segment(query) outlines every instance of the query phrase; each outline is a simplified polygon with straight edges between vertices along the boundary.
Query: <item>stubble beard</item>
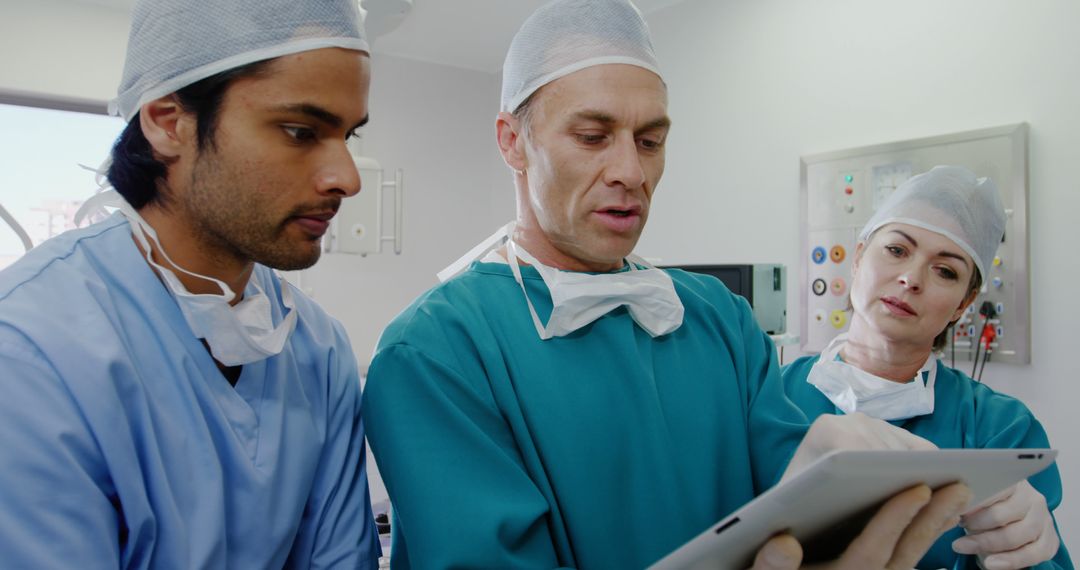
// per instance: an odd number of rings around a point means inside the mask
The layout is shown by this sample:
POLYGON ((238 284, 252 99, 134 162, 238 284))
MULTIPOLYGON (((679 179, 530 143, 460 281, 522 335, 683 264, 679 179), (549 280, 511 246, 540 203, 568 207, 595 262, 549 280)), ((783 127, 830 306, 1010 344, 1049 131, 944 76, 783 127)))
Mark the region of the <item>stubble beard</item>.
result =
POLYGON ((307 269, 318 261, 321 251, 317 240, 305 247, 290 242, 286 236, 288 217, 277 219, 266 207, 260 191, 249 187, 254 181, 245 183, 246 175, 229 170, 223 159, 208 149, 201 154, 191 174, 188 196, 183 205, 196 230, 195 238, 211 257, 233 258, 244 263, 254 262, 276 269, 288 271, 307 269))

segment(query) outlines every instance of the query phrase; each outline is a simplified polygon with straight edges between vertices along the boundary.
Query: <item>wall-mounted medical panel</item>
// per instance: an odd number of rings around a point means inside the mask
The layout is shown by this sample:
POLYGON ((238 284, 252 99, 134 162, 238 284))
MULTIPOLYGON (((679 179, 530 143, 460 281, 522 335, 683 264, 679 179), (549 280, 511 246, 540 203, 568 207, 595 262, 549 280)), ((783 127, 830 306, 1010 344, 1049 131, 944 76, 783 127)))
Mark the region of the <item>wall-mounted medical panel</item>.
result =
POLYGON ((835 335, 847 330, 849 324, 848 293, 857 234, 884 200, 906 179, 940 165, 960 165, 995 181, 1006 209, 1006 233, 977 300, 956 326, 949 351, 955 349, 958 361, 975 358, 977 341, 988 326, 994 330, 991 362, 1030 363, 1030 328, 1027 215, 1028 183, 1026 123, 1007 126, 805 156, 801 160, 801 220, 800 281, 802 308, 800 335, 804 352, 820 352, 835 335), (978 311, 983 306, 996 308, 989 316, 978 311))
POLYGON ((385 179, 383 170, 377 161, 371 157, 353 156, 363 187, 359 193, 342 201, 341 206, 331 225, 323 243, 325 252, 356 254, 363 256, 373 253, 381 253, 383 242, 393 242, 395 254, 401 254, 402 245, 403 194, 402 171, 397 170, 392 180, 385 179), (383 189, 393 189, 393 235, 383 235, 383 189))

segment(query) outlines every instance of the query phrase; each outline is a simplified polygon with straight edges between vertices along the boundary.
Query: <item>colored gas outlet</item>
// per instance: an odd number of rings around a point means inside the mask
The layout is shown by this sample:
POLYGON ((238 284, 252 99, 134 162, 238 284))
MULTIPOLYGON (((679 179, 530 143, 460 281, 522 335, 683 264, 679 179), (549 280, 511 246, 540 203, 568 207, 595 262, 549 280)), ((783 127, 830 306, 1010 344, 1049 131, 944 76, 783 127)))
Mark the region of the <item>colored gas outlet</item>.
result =
POLYGON ((815 295, 820 296, 824 295, 827 290, 827 284, 823 279, 819 278, 812 281, 812 290, 815 295))
POLYGON ((846 257, 846 252, 845 248, 841 245, 836 245, 831 248, 830 253, 830 258, 833 262, 838 264, 843 262, 846 257))
POLYGON ((834 328, 839 329, 843 328, 847 323, 847 315, 845 311, 840 309, 835 309, 830 314, 830 322, 834 328))
POLYGON ((819 246, 812 249, 812 259, 814 263, 819 265, 824 263, 826 259, 826 251, 823 247, 819 246))
POLYGON ((830 289, 833 295, 837 296, 841 296, 845 294, 847 285, 844 279, 840 277, 836 277, 831 283, 830 289))
POLYGON ((828 320, 827 315, 825 311, 819 308, 814 314, 814 319, 816 323, 820 324, 824 324, 828 320))

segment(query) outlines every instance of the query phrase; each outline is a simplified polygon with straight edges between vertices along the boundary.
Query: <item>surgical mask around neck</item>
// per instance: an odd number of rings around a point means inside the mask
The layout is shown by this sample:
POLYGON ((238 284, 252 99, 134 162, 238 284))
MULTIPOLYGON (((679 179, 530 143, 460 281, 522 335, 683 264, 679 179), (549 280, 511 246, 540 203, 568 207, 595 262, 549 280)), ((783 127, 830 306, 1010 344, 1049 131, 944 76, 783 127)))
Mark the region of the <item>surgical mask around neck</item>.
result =
POLYGON ((129 221, 134 236, 144 251, 146 260, 157 272, 176 300, 189 326, 196 337, 205 340, 214 358, 224 366, 238 366, 262 360, 280 353, 296 325, 297 315, 290 287, 282 279, 282 303, 289 311, 276 328, 273 324, 271 302, 258 281, 257 272, 252 273, 251 292, 235 305, 229 305, 235 294, 226 283, 214 278, 187 271, 172 261, 162 247, 155 230, 124 200, 120 205, 120 210, 129 221), (196 294, 189 292, 174 272, 153 260, 151 242, 169 264, 185 274, 212 282, 221 289, 222 294, 196 294))
POLYGON ((516 227, 516 221, 511 221, 499 228, 490 236, 475 246, 450 265, 436 274, 440 283, 445 282, 464 271, 473 261, 481 259, 496 248, 502 246, 513 232, 516 227))
POLYGON ((636 324, 654 338, 673 332, 682 324, 684 308, 676 292, 670 275, 635 256, 628 256, 629 270, 615 273, 592 274, 559 270, 542 264, 510 238, 507 242, 507 256, 510 268, 523 293, 539 337, 545 340, 558 336, 564 336, 589 324, 617 307, 625 305, 636 324), (546 325, 542 324, 526 291, 517 259, 530 263, 543 279, 550 293, 553 309, 546 325))
POLYGON ((859 412, 885 421, 902 420, 933 413, 935 400, 934 391, 938 363, 932 352, 923 366, 911 381, 904 384, 875 376, 836 358, 847 339, 847 332, 836 337, 821 354, 809 373, 807 381, 816 387, 839 409, 848 414, 859 412), (928 375, 924 384, 923 377, 924 372, 928 375))

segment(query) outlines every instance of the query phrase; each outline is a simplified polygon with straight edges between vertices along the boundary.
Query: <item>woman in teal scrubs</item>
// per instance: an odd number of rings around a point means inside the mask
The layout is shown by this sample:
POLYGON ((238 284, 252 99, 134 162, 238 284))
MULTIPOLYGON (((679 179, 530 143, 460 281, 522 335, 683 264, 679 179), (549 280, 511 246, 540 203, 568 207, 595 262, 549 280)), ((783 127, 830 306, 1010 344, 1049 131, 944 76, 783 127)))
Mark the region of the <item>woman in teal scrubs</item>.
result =
MULTIPOLYGON (((858 412, 889 421, 944 448, 1049 448, 1044 428, 1022 402, 997 392, 940 362, 933 352, 943 347, 953 324, 975 299, 1004 232, 1005 213, 994 184, 961 167, 939 166, 904 183, 885 202, 861 231, 853 262, 850 332, 838 336, 820 356, 800 358, 783 369, 785 391, 812 419, 822 414, 858 412)), ((1061 479, 1055 465, 964 514, 959 526, 940 538, 918 567, 977 568, 977 558, 987 570, 1022 568, 1073 568, 1051 512, 1061 501, 1061 479)))

